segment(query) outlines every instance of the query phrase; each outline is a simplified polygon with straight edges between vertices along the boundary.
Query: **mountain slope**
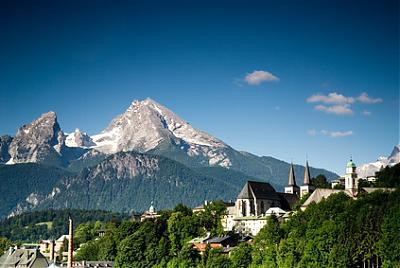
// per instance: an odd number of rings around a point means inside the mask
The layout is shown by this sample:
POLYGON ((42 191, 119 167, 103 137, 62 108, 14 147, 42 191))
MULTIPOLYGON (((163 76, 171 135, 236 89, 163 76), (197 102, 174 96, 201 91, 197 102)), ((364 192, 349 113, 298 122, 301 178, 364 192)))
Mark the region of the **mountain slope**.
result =
POLYGON ((11 156, 10 155, 8 151, 9 149, 9 147, 13 139, 11 136, 5 135, 4 136, 0 136, 0 163, 4 163, 8 162, 11 156))
POLYGON ((31 205, 39 202, 40 197, 52 192, 53 187, 56 183, 70 174, 70 173, 55 167, 45 166, 33 163, 23 163, 25 164, 5 165, 0 165, 0 214, 0 218, 8 215, 13 211, 17 212, 21 209, 15 205, 22 203, 27 205, 31 205))
MULTIPOLYGON (((247 178, 237 179, 231 184, 224 179, 203 174, 195 171, 177 162, 161 156, 149 155, 133 152, 121 152, 110 156, 98 164, 83 171, 78 175, 67 177, 56 184, 54 194, 45 194, 39 203, 29 209, 63 208, 100 209, 127 212, 131 210, 140 211, 146 210, 153 200, 157 209, 170 208, 179 203, 183 203, 190 206, 195 206, 206 200, 221 199, 225 200, 234 199, 247 178)), ((19 205, 24 208, 24 203, 19 205)))
MULTIPOLYGON (((114 119, 103 132, 92 137, 93 141, 97 145, 92 147, 104 153, 112 153, 131 150, 164 156, 182 163, 187 166, 192 167, 219 166, 235 170, 256 178, 269 181, 276 187, 281 189, 285 185, 289 168, 289 164, 271 157, 260 157, 244 152, 237 151, 222 141, 204 132, 195 129, 185 121, 165 107, 151 99, 147 99, 143 101, 134 101, 126 111, 114 119)), ((323 174, 329 179, 335 178, 339 175, 322 169, 311 168, 311 175, 323 174)), ((296 168, 300 174, 304 173, 304 168, 300 166, 296 168)))

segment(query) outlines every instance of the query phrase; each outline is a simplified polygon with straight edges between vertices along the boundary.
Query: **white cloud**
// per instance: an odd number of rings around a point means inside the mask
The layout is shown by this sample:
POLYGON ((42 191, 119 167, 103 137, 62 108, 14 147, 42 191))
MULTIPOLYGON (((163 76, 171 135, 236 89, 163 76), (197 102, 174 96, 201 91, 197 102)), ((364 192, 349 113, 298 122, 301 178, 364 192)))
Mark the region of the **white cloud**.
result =
POLYGON ((246 75, 244 80, 250 85, 258 85, 266 81, 279 81, 279 78, 267 71, 257 70, 259 71, 253 71, 253 72, 246 75))
POLYGON ((374 104, 383 102, 384 101, 380 98, 373 98, 369 97, 369 95, 365 92, 364 92, 360 94, 361 95, 357 97, 357 101, 358 101, 362 103, 369 104, 374 104))
POLYGON ((343 115, 351 115, 353 114, 353 110, 350 109, 349 105, 343 104, 345 105, 334 105, 332 106, 318 105, 313 108, 318 111, 322 111, 326 113, 332 114, 343 115))
POLYGON ((308 130, 308 136, 314 136, 321 135, 328 136, 334 138, 339 138, 353 135, 354 133, 354 132, 350 130, 346 131, 334 131, 322 130, 318 131, 314 129, 308 130))
POLYGON ((307 97, 307 102, 312 103, 317 102, 321 102, 327 104, 349 104, 354 103, 354 98, 352 97, 347 97, 341 94, 339 94, 335 92, 331 93, 330 93, 327 95, 317 94, 313 95, 308 98, 307 97))
MULTIPOLYGON (((379 103, 384 101, 380 98, 370 98, 366 92, 361 93, 358 97, 351 97, 340 94, 336 92, 332 92, 327 95, 321 94, 316 94, 312 95, 305 100, 309 103, 322 103, 315 106, 314 105, 314 109, 318 111, 322 111, 326 113, 340 115, 350 115, 354 114, 351 106, 357 102, 364 104, 374 104, 379 103)), ((372 113, 368 111, 364 111, 363 115, 367 116, 372 113)))
POLYGON ((367 116, 371 115, 371 112, 366 110, 364 110, 362 114, 365 116, 367 116))

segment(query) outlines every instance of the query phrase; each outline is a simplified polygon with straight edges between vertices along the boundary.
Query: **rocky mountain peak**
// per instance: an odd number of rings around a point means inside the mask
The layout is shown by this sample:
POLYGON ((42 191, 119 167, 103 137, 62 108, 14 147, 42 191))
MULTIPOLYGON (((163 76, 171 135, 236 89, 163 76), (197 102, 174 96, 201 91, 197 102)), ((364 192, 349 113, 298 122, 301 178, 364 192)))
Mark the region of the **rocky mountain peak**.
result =
POLYGON ((90 136, 86 133, 81 131, 80 129, 76 128, 75 131, 67 135, 66 139, 65 140, 65 145, 69 147, 78 147, 87 148, 93 146, 95 146, 95 144, 92 140, 90 136))
POLYGON ((398 163, 400 163, 400 145, 396 145, 393 149, 390 156, 389 156, 388 160, 388 164, 390 165, 394 165, 398 163))
POLYGON ((28 124, 21 127, 14 138, 9 147, 9 153, 11 157, 8 163, 37 162, 44 155, 44 151, 53 150, 59 154, 64 144, 64 135, 57 121, 56 113, 51 111, 41 115, 39 118, 28 124))
POLYGON ((114 119, 103 132, 97 135, 93 136, 93 140, 96 144, 95 148, 106 153, 111 153, 134 150, 141 152, 145 152, 153 149, 165 142, 178 146, 184 150, 190 155, 206 154, 210 149, 217 148, 224 148, 228 146, 218 139, 204 132, 195 129, 188 123, 168 109, 150 98, 148 98, 142 101, 134 100, 125 112, 114 119), (198 147, 208 147, 206 152, 198 147))

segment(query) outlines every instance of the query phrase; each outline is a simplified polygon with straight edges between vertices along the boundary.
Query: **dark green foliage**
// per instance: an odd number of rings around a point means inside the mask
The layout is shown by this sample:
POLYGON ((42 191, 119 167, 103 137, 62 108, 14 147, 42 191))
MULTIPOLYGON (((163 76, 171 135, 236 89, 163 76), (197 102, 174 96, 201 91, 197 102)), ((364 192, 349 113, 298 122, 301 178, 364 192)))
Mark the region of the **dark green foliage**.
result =
MULTIPOLYGON (((87 260, 91 259, 104 260, 115 260, 116 267, 196 267, 202 262, 199 253, 188 244, 188 240, 201 235, 204 235, 206 231, 217 230, 218 226, 214 218, 219 219, 225 210, 221 208, 222 201, 215 201, 205 207, 205 212, 194 214, 189 208, 182 205, 175 206, 175 210, 163 212, 161 217, 154 221, 146 221, 142 223, 135 223, 124 221, 116 225, 110 223, 96 227, 97 223, 87 224, 81 224, 77 229, 75 233, 75 241, 84 241, 76 257, 77 260, 87 260), (107 230, 105 236, 100 238, 92 237, 91 240, 86 241, 82 237, 88 238, 100 228, 107 230)), ((219 251, 213 251, 209 258, 203 259, 204 263, 203 267, 230 267, 231 261, 226 257, 221 255, 219 251)), ((245 253, 248 248, 244 248, 245 253)))
POLYGON ((392 243, 400 240, 400 226, 399 222, 400 210, 400 190, 393 192, 385 192, 377 191, 370 194, 360 194, 357 200, 351 199, 343 193, 335 194, 317 204, 312 204, 303 212, 299 211, 287 222, 281 225, 272 218, 256 237, 253 250, 253 267, 362 267, 365 262, 384 264, 388 267, 396 267, 400 262, 399 248, 398 243, 392 243))
POLYGON ((223 233, 223 228, 220 220, 222 216, 226 214, 226 209, 225 205, 222 200, 218 200, 210 203, 206 206, 205 205, 204 211, 198 213, 198 217, 201 225, 202 226, 213 235, 222 235, 223 233))
POLYGON ((325 175, 321 174, 320 174, 314 178, 311 179, 311 185, 312 185, 317 188, 326 188, 330 189, 331 188, 331 184, 328 181, 325 175))
POLYGON ((99 253, 99 243, 96 241, 88 241, 88 242, 82 245, 76 255, 75 258, 76 261, 84 260, 89 261, 96 261, 100 259, 98 257, 99 253))
POLYGON ((8 239, 4 237, 0 237, 0 255, 4 254, 2 253, 5 252, 11 245, 12 247, 12 242, 8 239))
POLYGON ((163 237, 162 229, 165 227, 161 224, 157 224, 150 221, 146 221, 137 231, 120 242, 118 246, 118 253, 115 260, 117 267, 150 267, 160 262, 163 258, 169 255, 162 255, 167 252, 156 250, 163 245, 164 245, 161 238, 163 237))
POLYGON ((400 163, 392 167, 387 167, 380 171, 376 173, 377 179, 377 180, 375 184, 377 187, 395 187, 399 188, 400 186, 400 163))
POLYGON ((252 248, 249 244, 245 243, 240 243, 232 252, 230 258, 232 263, 232 267, 243 268, 245 268, 249 266, 252 261, 252 248))
MULTIPOLYGON (((0 222, 0 236, 3 236, 13 241, 17 241, 32 242, 36 243, 44 239, 49 239, 51 238, 56 239, 61 236, 68 233, 68 221, 69 215, 73 215, 74 225, 76 227, 82 223, 93 222, 97 220, 104 222, 109 221, 115 218, 124 219, 129 216, 105 211, 90 211, 74 209, 65 209, 63 210, 56 210, 38 211, 26 213, 4 220, 0 222), (46 223, 51 221, 51 229, 48 225, 40 223, 46 223)), ((94 233, 86 233, 87 237, 83 238, 86 242, 94 237, 94 233)), ((78 234, 83 233, 79 229, 78 234)), ((78 243, 83 242, 78 240, 78 243)))
POLYGON ((8 215, 17 203, 24 202, 28 195, 33 192, 39 194, 46 195, 51 192, 56 182, 66 176, 70 175, 70 173, 58 168, 31 163, 26 164, 4 165, 0 165, 0 219, 8 215))
POLYGON ((168 227, 169 238, 171 247, 170 246, 171 255, 177 255, 186 242, 193 238, 200 233, 199 228, 200 230, 200 222, 197 218, 190 215, 186 215, 179 211, 177 212, 173 212, 167 221, 168 227))
POLYGON ((232 263, 230 259, 225 255, 221 254, 220 250, 216 249, 210 249, 207 255, 206 266, 205 264, 204 268, 231 268, 236 266, 232 266, 232 263))

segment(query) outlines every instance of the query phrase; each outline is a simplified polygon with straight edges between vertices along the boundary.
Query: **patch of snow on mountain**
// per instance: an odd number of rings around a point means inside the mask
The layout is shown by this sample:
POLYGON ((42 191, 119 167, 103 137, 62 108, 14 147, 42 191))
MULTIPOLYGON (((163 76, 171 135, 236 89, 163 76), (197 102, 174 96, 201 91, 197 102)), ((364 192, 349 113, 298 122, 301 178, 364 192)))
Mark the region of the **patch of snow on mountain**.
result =
POLYGON ((67 134, 65 141, 65 145, 69 147, 76 147, 87 148, 93 146, 95 146, 95 144, 92 140, 87 133, 83 132, 82 133, 79 129, 75 129, 75 131, 71 133, 67 134))
POLYGON ((374 176, 376 172, 377 172, 381 169, 386 167, 387 166, 392 166, 396 164, 400 163, 400 145, 396 145, 393 150, 390 156, 388 157, 380 156, 375 162, 369 163, 364 164, 358 167, 357 170, 358 177, 363 178, 374 176))

